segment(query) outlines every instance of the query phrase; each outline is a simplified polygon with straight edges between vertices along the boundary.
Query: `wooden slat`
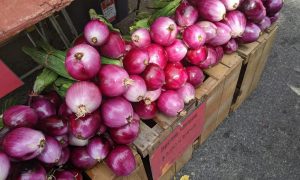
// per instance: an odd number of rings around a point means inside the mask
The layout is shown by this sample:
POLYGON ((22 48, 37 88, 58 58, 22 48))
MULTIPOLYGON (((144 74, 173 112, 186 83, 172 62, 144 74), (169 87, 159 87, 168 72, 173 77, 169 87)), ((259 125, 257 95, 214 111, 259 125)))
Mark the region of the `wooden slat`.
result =
POLYGON ((253 52, 258 48, 259 44, 258 42, 254 42, 252 43, 244 44, 240 44, 237 52, 238 52, 239 55, 244 58, 243 61, 244 64, 248 63, 250 57, 253 52))

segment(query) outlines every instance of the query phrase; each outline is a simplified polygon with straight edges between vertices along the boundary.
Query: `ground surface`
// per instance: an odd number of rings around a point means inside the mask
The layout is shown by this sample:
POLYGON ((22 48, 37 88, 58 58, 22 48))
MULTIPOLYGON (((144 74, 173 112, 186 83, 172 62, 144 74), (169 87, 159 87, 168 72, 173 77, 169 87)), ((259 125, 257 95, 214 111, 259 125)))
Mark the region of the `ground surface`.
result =
POLYGON ((276 41, 259 85, 257 89, 235 113, 231 114, 217 130, 199 149, 194 152, 192 160, 177 174, 177 178, 183 175, 189 175, 191 179, 295 179, 300 179, 300 98, 287 84, 300 87, 300 13, 300 0, 286 0, 285 5, 280 20, 280 26, 276 41))

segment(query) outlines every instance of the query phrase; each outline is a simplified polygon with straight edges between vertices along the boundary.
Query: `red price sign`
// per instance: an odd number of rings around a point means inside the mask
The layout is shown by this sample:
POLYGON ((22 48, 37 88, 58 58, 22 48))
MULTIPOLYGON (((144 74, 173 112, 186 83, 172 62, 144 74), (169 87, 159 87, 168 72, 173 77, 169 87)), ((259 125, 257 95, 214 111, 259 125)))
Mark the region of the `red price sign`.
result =
POLYGON ((0 90, 0 99, 9 93, 22 85, 23 85, 23 83, 8 67, 3 63, 1 59, 0 60, 0 85, 1 83, 0 90))
POLYGON ((168 170, 174 163, 185 151, 196 139, 200 135, 204 125, 204 117, 205 103, 204 103, 183 121, 181 126, 176 127, 173 131, 163 143, 159 145, 159 146, 153 153, 150 158, 150 162, 152 173, 153 179, 156 180, 168 170))
POLYGON ((116 18, 116 9, 114 0, 103 0, 101 3, 101 7, 104 17, 110 21, 111 22, 115 20, 116 18))

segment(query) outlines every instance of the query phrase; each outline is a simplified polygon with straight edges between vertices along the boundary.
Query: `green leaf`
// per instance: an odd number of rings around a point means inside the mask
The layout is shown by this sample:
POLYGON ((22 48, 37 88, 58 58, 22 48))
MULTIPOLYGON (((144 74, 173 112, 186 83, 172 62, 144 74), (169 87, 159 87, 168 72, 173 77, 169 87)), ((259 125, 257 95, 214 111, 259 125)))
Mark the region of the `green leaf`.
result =
POLYGON ((59 77, 54 83, 54 88, 59 95, 63 97, 65 97, 66 92, 68 89, 75 81, 70 80, 62 77, 59 77))
POLYGON ((142 19, 138 21, 134 22, 135 23, 131 26, 130 27, 130 32, 132 33, 136 30, 140 28, 149 28, 149 24, 148 21, 149 23, 149 18, 144 18, 146 19, 142 19))
POLYGON ((50 85, 58 78, 58 74, 53 71, 50 70, 46 68, 44 68, 41 74, 39 74, 36 78, 35 83, 34 81, 33 92, 36 94, 40 94, 44 89, 50 85))

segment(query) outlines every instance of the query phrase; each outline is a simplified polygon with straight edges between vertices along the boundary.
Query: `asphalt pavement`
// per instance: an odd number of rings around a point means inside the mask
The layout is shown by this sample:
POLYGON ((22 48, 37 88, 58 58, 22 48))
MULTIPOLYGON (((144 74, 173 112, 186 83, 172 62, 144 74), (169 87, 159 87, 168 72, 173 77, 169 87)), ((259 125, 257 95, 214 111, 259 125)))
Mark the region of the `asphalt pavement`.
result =
POLYGON ((270 56, 260 82, 257 88, 252 94, 241 106, 237 111, 231 114, 207 140, 201 147, 194 152, 192 158, 177 175, 177 179, 184 175, 188 175, 192 179, 281 179, 285 180, 289 179, 296 180, 300 180, 300 97, 292 88, 300 88, 300 0, 285 0, 285 5, 282 11, 279 23, 279 30, 270 56))

